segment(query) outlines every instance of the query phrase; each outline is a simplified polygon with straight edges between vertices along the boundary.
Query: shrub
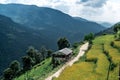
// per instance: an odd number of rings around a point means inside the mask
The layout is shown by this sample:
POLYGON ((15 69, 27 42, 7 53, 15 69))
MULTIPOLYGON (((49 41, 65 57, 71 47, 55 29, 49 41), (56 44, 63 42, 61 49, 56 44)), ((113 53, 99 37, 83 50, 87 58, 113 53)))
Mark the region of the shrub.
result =
POLYGON ((6 68, 8 69, 5 69, 4 73, 3 77, 4 75, 4 80, 12 80, 13 78, 14 73, 12 69, 10 68, 6 68))
POLYGON ((113 48, 114 46, 114 42, 112 42, 114 41, 110 42, 110 44, 113 48))
POLYGON ((112 62, 110 65, 110 69, 111 71, 114 70, 114 69, 117 65, 116 64, 112 62))
POLYGON ((89 62, 94 62, 96 64, 98 59, 97 58, 93 58, 91 59, 87 59, 84 61, 89 62))

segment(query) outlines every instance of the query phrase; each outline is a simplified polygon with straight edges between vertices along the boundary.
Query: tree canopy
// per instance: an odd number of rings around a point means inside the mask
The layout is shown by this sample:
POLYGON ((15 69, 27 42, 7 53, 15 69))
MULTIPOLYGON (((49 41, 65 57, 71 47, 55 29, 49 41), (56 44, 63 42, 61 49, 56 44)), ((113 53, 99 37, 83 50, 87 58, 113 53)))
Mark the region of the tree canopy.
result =
POLYGON ((94 34, 92 33, 87 34, 89 35, 85 35, 84 40, 89 41, 93 40, 94 38, 94 34))
POLYGON ((67 47, 67 48, 70 47, 70 44, 68 40, 64 37, 65 38, 60 38, 57 43, 58 45, 59 50, 67 47))
POLYGON ((115 30, 113 31, 117 33, 120 29, 120 23, 116 23, 118 24, 115 24, 113 29, 115 30))

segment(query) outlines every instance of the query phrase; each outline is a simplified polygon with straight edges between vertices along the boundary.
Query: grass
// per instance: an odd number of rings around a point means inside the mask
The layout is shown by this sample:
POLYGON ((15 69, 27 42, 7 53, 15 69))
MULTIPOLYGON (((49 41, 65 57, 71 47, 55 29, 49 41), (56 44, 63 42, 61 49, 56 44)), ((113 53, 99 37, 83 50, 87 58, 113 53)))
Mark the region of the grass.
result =
POLYGON ((73 55, 74 57, 78 55, 80 47, 82 46, 80 44, 77 48, 73 49, 73 55))
POLYGON ((44 80, 44 78, 46 75, 46 73, 50 73, 48 72, 52 71, 52 65, 50 65, 51 61, 51 58, 49 58, 45 60, 39 64, 33 67, 33 69, 32 69, 19 77, 14 80, 25 80, 25 79, 27 76, 34 79, 35 80, 39 80, 37 79, 44 80), (42 66, 39 66, 40 65, 42 66))
POLYGON ((110 71, 109 78, 109 80, 118 80, 119 68, 118 64, 120 61, 120 50, 119 52, 120 45, 120 41, 115 41, 114 39, 114 35, 103 35, 105 36, 96 37, 94 41, 93 39, 93 44, 90 50, 74 64, 73 65, 73 66, 65 68, 65 69, 58 78, 54 78, 54 80, 64 80, 62 79, 67 80, 106 80, 107 78, 110 62, 107 55, 105 54, 103 50, 103 45, 101 44, 104 44, 104 50, 108 51, 110 53, 108 54, 111 58, 112 62, 116 64, 116 68, 115 66, 114 69, 110 71), (112 47, 110 44, 112 40, 113 41, 116 47, 112 47))

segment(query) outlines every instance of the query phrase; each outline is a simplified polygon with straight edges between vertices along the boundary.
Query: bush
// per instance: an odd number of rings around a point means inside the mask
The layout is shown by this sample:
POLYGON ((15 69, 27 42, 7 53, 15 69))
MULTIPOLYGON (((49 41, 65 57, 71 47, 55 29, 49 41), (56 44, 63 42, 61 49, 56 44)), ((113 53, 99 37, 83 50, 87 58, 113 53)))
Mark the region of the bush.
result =
POLYGON ((6 68, 8 69, 5 69, 3 76, 4 76, 4 80, 12 80, 13 79, 14 71, 10 68, 6 68))
POLYGON ((96 64, 98 59, 96 58, 92 59, 94 58, 90 59, 87 59, 84 61, 89 62, 94 62, 96 64))
POLYGON ((79 43, 74 43, 72 46, 74 49, 78 47, 79 45, 79 43))
POLYGON ((116 64, 112 62, 110 66, 110 69, 111 71, 114 70, 114 69, 117 65, 116 64))
POLYGON ((89 35, 85 35, 84 39, 85 41, 89 41, 89 42, 93 40, 94 38, 94 34, 92 33, 87 34, 89 35))
POLYGON ((113 47, 114 47, 114 43, 113 41, 109 44, 113 47))
POLYGON ((105 50, 102 52, 107 56, 109 56, 109 52, 105 50))

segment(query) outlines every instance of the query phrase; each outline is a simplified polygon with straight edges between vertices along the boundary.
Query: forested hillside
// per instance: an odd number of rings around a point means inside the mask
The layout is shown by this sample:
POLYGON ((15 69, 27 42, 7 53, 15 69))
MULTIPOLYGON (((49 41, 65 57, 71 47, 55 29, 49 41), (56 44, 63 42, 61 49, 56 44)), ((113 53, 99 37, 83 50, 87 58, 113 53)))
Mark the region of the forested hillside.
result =
POLYGON ((0 75, 3 71, 8 65, 12 60, 16 60, 16 59, 20 60, 20 57, 24 55, 25 55, 26 51, 29 46, 35 46, 39 48, 41 48, 41 45, 46 45, 51 46, 51 42, 53 41, 47 40, 45 36, 43 38, 39 31, 30 29, 31 28, 26 28, 26 27, 12 21, 10 18, 0 15, 0 75))

